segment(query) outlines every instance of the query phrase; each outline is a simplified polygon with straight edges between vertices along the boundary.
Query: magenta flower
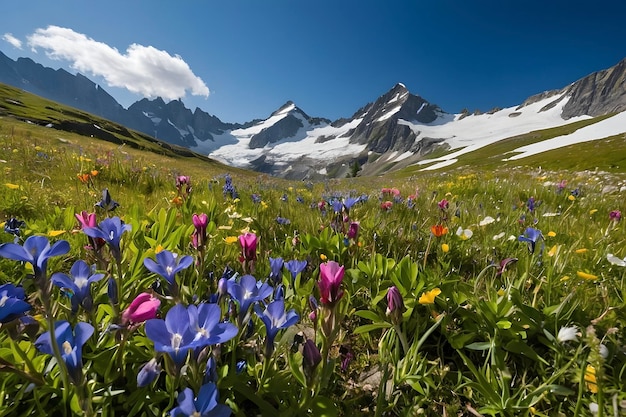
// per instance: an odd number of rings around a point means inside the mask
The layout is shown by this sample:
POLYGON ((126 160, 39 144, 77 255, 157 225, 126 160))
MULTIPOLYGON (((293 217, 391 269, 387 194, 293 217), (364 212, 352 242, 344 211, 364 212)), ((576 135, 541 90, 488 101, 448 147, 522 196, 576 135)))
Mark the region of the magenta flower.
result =
POLYGON ((197 249, 204 247, 207 237, 208 216, 204 213, 198 215, 193 213, 192 220, 195 229, 191 237, 193 247, 197 249))
POLYGON ((145 292, 138 295, 122 313, 122 324, 127 325, 139 324, 144 322, 147 320, 156 318, 158 308, 160 307, 161 301, 150 293, 145 292))
POLYGON ((614 210, 609 213, 609 219, 614 222, 616 222, 616 223, 620 221, 622 217, 620 210, 614 210))
POLYGON ((401 315, 404 308, 403 298, 401 294, 396 286, 389 287, 389 289, 386 296, 387 300, 387 306, 386 315, 394 314, 396 312, 400 312, 401 315))
POLYGON ((246 233, 239 236, 239 242, 241 246, 242 250, 242 255, 241 260, 250 262, 256 260, 256 249, 258 241, 258 237, 253 233, 246 233))
POLYGON ((83 210, 80 214, 76 214, 74 215, 80 224, 82 229, 86 227, 97 227, 96 213, 89 213, 83 210))
POLYGON ((360 222, 351 222, 347 233, 347 238, 350 239, 357 239, 360 226, 360 222))
POLYGON ((448 209, 449 205, 449 201, 446 199, 442 199, 442 200, 438 202, 438 206, 441 210, 445 210, 448 209))
POLYGON ((336 261, 329 261, 320 265, 320 277, 318 284, 320 291, 320 302, 325 305, 333 306, 336 302, 340 300, 343 295, 343 291, 340 287, 344 276, 344 267, 339 265, 336 261))

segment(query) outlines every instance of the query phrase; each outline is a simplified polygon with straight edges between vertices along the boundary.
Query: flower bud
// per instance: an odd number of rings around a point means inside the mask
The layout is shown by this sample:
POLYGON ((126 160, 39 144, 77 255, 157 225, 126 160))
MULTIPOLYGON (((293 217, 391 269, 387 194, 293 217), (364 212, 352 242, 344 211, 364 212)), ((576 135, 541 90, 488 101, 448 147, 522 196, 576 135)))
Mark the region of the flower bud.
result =
POLYGON ((133 323, 134 324, 141 323, 149 319, 154 319, 161 302, 150 293, 141 293, 134 299, 126 310, 122 314, 122 323, 125 324, 133 323))

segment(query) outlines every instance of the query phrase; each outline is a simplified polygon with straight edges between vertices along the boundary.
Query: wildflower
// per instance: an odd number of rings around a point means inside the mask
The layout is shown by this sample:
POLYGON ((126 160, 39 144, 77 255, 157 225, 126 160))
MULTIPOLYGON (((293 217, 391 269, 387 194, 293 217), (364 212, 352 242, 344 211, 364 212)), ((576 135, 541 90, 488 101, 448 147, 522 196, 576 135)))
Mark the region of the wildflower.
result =
POLYGON ((320 277, 318 283, 320 291, 320 302, 325 305, 334 306, 335 303, 340 300, 343 295, 343 291, 340 287, 343 280, 344 272, 344 267, 333 261, 329 261, 320 265, 320 277))
POLYGON ((21 316, 26 312, 30 310, 31 306, 25 300, 25 293, 23 287, 17 287, 11 283, 0 285, 0 325, 11 321, 21 316))
POLYGON ((189 176, 179 175, 180 176, 176 176, 175 183, 175 185, 177 189, 178 194, 182 196, 188 196, 191 192, 192 190, 191 181, 189 176))
POLYGON ((457 236, 462 240, 466 240, 470 239, 473 235, 473 232, 469 229, 463 229, 463 228, 459 226, 456 232, 457 236))
POLYGON ((147 320, 156 318, 156 315, 161 303, 159 299, 155 297, 150 293, 145 292, 138 295, 122 313, 122 325, 133 325, 145 322, 147 320))
POLYGON ((245 275, 240 278, 239 282, 235 281, 228 281, 228 292, 233 299, 239 306, 239 319, 240 325, 246 321, 249 308, 252 304, 265 299, 271 295, 273 291, 272 287, 265 283, 258 282, 252 275, 245 275))
POLYGON ((437 203, 439 209, 443 210, 447 210, 449 207, 449 202, 447 199, 443 199, 437 203))
POLYGON ((534 254, 536 244, 538 239, 542 238, 542 232, 537 229, 532 228, 528 227, 525 231, 524 235, 519 236, 517 240, 527 242, 528 246, 529 253, 534 254))
POLYGON ((302 353, 303 357, 303 363, 305 370, 311 373, 317 366, 322 360, 320 351, 319 349, 313 340, 307 338, 304 344, 302 353))
POLYGON ((5 183, 5 186, 10 189, 12 190, 16 190, 20 188, 20 186, 16 184, 9 183, 5 183))
POLYGON ((613 265, 621 266, 622 267, 626 266, 626 258, 622 259, 621 259, 614 255, 609 253, 609 254, 606 255, 607 260, 613 265))
POLYGON ((486 216, 484 219, 479 222, 479 226, 485 226, 494 222, 495 222, 495 220, 494 218, 490 216, 486 216))
POLYGON ((294 259, 285 263, 284 265, 291 274, 292 278, 293 279, 291 280, 295 282, 297 275, 302 272, 306 268, 307 264, 306 260, 299 261, 294 259))
POLYGON ((256 204, 260 203, 262 200, 261 196, 257 194, 252 194, 251 197, 253 203, 256 204))
POLYGON ((391 210, 393 203, 390 201, 386 201, 382 203, 381 204, 380 206, 382 210, 387 211, 391 210))
POLYGON ((92 274, 92 270, 86 262, 79 260, 75 262, 70 270, 70 276, 60 272, 52 274, 51 279, 53 284, 63 289, 70 294, 70 299, 72 306, 72 310, 74 313, 78 311, 78 308, 81 304, 86 310, 90 311, 92 307, 92 298, 90 292, 91 284, 100 281, 106 274, 92 274))
POLYGON ((153 382, 159 375, 161 371, 161 368, 155 358, 153 358, 142 366, 137 375, 137 386, 142 387, 146 386, 153 382))
POLYGON ((120 245, 121 237, 124 232, 131 230, 131 225, 124 223, 118 216, 110 218, 107 218, 99 223, 98 227, 86 227, 82 230, 86 235, 94 238, 101 238, 107 243, 114 257, 117 261, 121 261, 120 245))
POLYGON ((448 253, 450 249, 449 245, 445 243, 442 243, 441 246, 441 248, 444 253, 448 253))
POLYGON ((346 236, 347 236, 348 239, 352 239, 356 240, 358 237, 359 230, 360 226, 360 222, 351 222, 346 236))
POLYGON ((188 308, 188 314, 190 322, 190 330, 195 333, 193 343, 199 347, 201 347, 223 343, 231 339, 237 335, 238 329, 233 323, 221 322, 221 308, 216 304, 202 303, 197 306, 191 304, 188 308))
POLYGON ((507 266, 514 263, 519 259, 516 258, 506 258, 502 260, 497 268, 496 276, 498 277, 502 275, 506 269, 507 266))
MULTIPOLYGON (((61 356, 68 370, 69 377, 74 384, 78 385, 82 384, 82 349, 84 345, 94 332, 93 326, 87 323, 79 322, 73 330, 67 321, 59 321, 54 324, 56 343, 60 350, 61 356)), ((36 348, 43 353, 47 354, 54 355, 54 349, 52 343, 50 331, 39 336, 35 343, 36 348)))
POLYGON ((568 196, 568 200, 573 202, 574 201, 576 200, 576 196, 572 194, 568 196))
POLYGON ((529 211, 532 212, 534 211, 535 207, 535 201, 534 197, 530 197, 527 201, 526 205, 529 211))
POLYGON ((418 300, 419 304, 427 305, 430 304, 434 304, 435 297, 441 293, 441 291, 439 288, 435 288, 431 290, 423 293, 418 300))
POLYGON ((594 366, 588 364, 586 367, 584 377, 584 381, 586 382, 587 388, 589 391, 593 393, 597 393, 598 391, 597 381, 596 376, 596 370, 594 366))
POLYGON ((168 311, 165 320, 161 319, 151 319, 146 321, 145 326, 145 332, 147 337, 153 341, 156 352, 165 352, 173 359, 176 364, 180 366, 186 358, 189 349, 195 347, 192 343, 194 342, 195 334, 191 329, 190 324, 190 319, 186 308, 182 304, 177 304, 168 311))
POLYGON ((108 212, 109 211, 113 211, 115 208, 119 207, 119 203, 112 199, 108 190, 108 188, 105 188, 102 193, 102 199, 94 205, 97 207, 99 207, 104 210, 108 212))
POLYGON ((47 238, 42 236, 29 236, 22 246, 15 243, 5 243, 0 246, 0 256, 13 260, 26 262, 30 263, 33 267, 35 278, 39 279, 44 277, 46 273, 48 258, 56 256, 64 255, 69 252, 70 246, 68 242, 64 240, 60 240, 51 246, 47 238))
POLYGON ((13 217, 8 220, 4 223, 4 231, 17 237, 19 237, 21 233, 20 228, 24 226, 25 226, 26 223, 13 217))
POLYGON ((276 222, 281 225, 287 225, 291 224, 290 220, 286 218, 278 216, 276 219, 276 222))
POLYGON ((258 240, 257 235, 253 233, 246 233, 239 236, 239 242, 241 246, 242 254, 239 260, 244 264, 244 268, 247 266, 252 273, 254 269, 254 264, 257 258, 256 251, 258 240))
POLYGON ((572 326, 568 327, 563 327, 559 329, 557 336, 557 341, 561 343, 563 343, 569 341, 577 341, 578 339, 578 328, 575 326, 572 326))
POLYGON ((255 305, 255 312, 265 325, 266 329, 266 357, 269 357, 273 351, 274 340, 279 330, 288 328, 299 321, 299 315, 292 309, 286 312, 285 309, 284 300, 278 299, 268 304, 264 311, 257 305, 255 305))
POLYGON ((192 217, 192 221, 195 229, 191 237, 193 247, 197 249, 203 248, 206 241, 207 236, 208 216, 204 213, 199 215, 194 213, 192 217))
POLYGON ((197 397, 194 397, 194 391, 190 388, 186 388, 178 394, 177 400, 178 406, 171 410, 168 414, 174 417, 178 416, 197 417, 226 417, 232 415, 232 410, 226 405, 218 403, 218 391, 216 385, 212 382, 208 382, 200 387, 197 397))
POLYGON ((549 231, 547 234, 548 237, 554 237, 556 236, 556 232, 552 231, 549 231))
POLYGON ((269 276, 270 280, 276 284, 280 282, 282 278, 282 269, 284 264, 284 260, 280 257, 274 258, 269 257, 270 267, 270 274, 269 276))
POLYGON ((609 213, 609 220, 616 223, 620 221, 622 217, 621 212, 618 210, 614 210, 609 213))
POLYGON ((577 276, 580 278, 587 280, 597 280, 598 278, 598 276, 581 271, 577 271, 577 276))
POLYGON ((431 227, 431 233, 436 237, 440 237, 448 233, 448 228, 441 224, 436 224, 431 227))
POLYGON ((388 291, 386 296, 387 302, 386 316, 391 316, 395 323, 399 323, 401 318, 404 311, 404 305, 402 296, 396 286, 391 286, 388 291))
POLYGON ((183 256, 179 258, 179 255, 166 250, 156 253, 156 262, 150 258, 144 258, 144 266, 152 272, 166 279, 171 289, 176 287, 175 275, 179 272, 189 267, 193 262, 193 258, 188 255, 183 256))
POLYGON ((587 248, 578 248, 580 249, 576 249, 575 252, 577 254, 583 254, 589 251, 588 250, 587 248))

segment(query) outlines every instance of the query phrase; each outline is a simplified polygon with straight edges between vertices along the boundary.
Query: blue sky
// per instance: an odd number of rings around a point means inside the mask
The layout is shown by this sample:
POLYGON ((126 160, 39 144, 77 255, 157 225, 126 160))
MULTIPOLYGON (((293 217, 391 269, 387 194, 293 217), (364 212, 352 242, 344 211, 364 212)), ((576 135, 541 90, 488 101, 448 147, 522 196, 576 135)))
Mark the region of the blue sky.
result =
POLYGON ((244 122, 256 118, 265 118, 289 99, 310 115, 333 119, 350 116, 401 81, 412 92, 450 112, 513 106, 536 93, 565 86, 593 72, 608 68, 626 57, 626 38, 623 31, 626 2, 615 0, 594 3, 577 0, 510 1, 506 0, 463 1, 441 0, 422 1, 316 0, 254 0, 194 1, 136 0, 96 2, 71 0, 11 1, 3 5, 0 17, 0 50, 11 58, 29 57, 44 65, 82 73, 101 85, 125 107, 145 96, 179 97, 192 111, 196 106, 228 122, 244 122))

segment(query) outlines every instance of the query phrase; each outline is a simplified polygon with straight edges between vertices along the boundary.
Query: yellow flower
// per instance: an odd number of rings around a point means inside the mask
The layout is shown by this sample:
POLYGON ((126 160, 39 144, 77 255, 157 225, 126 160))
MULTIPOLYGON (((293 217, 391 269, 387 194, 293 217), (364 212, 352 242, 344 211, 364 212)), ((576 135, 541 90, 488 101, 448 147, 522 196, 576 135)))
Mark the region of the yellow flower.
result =
POLYGON ((158 253, 165 249, 164 248, 161 244, 160 244, 159 243, 155 249, 155 253, 158 253))
POLYGON ((505 295, 505 293, 504 289, 500 288, 500 290, 499 288, 497 292, 498 296, 500 296, 501 297, 505 295))
POLYGON ((598 276, 581 271, 577 271, 577 276, 580 278, 587 280, 597 280, 598 278, 598 276))
POLYGON ((549 231, 547 234, 548 237, 554 237, 556 236, 556 232, 552 231, 549 231))
POLYGON ((324 254, 320 254, 320 258, 322 261, 326 261, 327 260, 327 256, 324 254))
POLYGON ((48 234, 49 237, 55 237, 65 233, 65 231, 63 230, 51 230, 53 231, 49 231, 48 234))
POLYGON ((552 257, 557 254, 559 248, 558 245, 554 245, 547 253, 549 257, 552 257))
POLYGON ((596 372, 595 368, 591 365, 587 365, 585 370, 584 379, 586 383, 588 390, 593 393, 597 393, 598 391, 597 381, 596 376, 596 372))
POLYGON ((574 201, 576 198, 575 196, 570 194, 568 197, 569 202, 570 201, 574 201))
POLYGON ((448 244, 444 243, 441 246, 441 248, 444 253, 448 253, 450 249, 448 244))
POLYGON ((589 215, 591 215, 595 214, 598 210, 597 209, 593 209, 589 211, 589 215))
POLYGON ((569 280, 570 278, 570 277, 566 275, 564 276, 559 280, 562 282, 569 280))
POLYGON ((431 290, 423 293, 420 297, 418 301, 421 304, 427 305, 428 304, 434 304, 435 297, 441 293, 441 291, 439 288, 435 288, 431 290))
POLYGON ((15 190, 20 188, 20 186, 16 184, 9 183, 5 183, 5 186, 10 189, 15 190))
POLYGON ((575 252, 577 254, 583 254, 587 252, 589 250, 585 248, 579 248, 581 249, 576 249, 575 252))
POLYGON ((237 242, 238 241, 238 237, 234 236, 229 236, 223 239, 226 244, 232 244, 237 242))

